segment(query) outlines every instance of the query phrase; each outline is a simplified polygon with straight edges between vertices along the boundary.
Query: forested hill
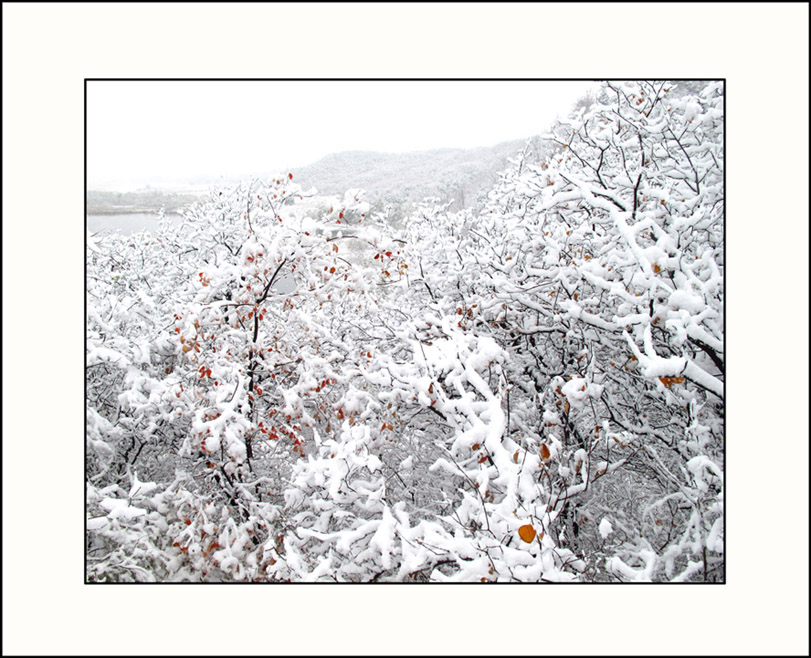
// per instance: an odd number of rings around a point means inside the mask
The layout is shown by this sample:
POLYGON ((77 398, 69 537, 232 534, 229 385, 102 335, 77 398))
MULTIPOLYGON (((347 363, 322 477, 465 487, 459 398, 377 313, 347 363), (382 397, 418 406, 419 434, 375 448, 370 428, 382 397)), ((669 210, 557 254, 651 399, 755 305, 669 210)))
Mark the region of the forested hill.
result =
POLYGON ((296 170, 296 180, 306 188, 315 186, 321 194, 342 194, 347 188, 363 188, 371 199, 385 199, 396 202, 417 201, 433 196, 454 201, 457 207, 473 205, 477 192, 495 183, 497 173, 506 167, 509 159, 513 157, 532 139, 507 141, 494 146, 467 149, 449 148, 403 153, 386 153, 366 151, 348 151, 331 154, 312 164, 296 170))
MULTIPOLYGON (((299 168, 292 168, 296 181, 306 189, 316 188, 320 195, 342 195, 348 189, 364 189, 370 201, 385 200, 390 203, 418 202, 428 197, 435 197, 454 202, 455 209, 475 205, 477 194, 495 183, 497 173, 508 167, 508 161, 529 144, 532 150, 543 148, 539 139, 529 138, 504 142, 494 146, 465 149, 449 148, 402 153, 387 153, 367 151, 348 151, 330 154, 315 163, 299 168)), ((158 189, 147 188, 131 191, 89 190, 87 194, 87 211, 91 214, 114 214, 157 211, 161 206, 173 211, 200 198, 205 186, 199 184, 194 188, 165 186, 158 189)), ((237 181, 211 180, 211 186, 237 181)), ((269 176, 279 172, 264 172, 269 176)))

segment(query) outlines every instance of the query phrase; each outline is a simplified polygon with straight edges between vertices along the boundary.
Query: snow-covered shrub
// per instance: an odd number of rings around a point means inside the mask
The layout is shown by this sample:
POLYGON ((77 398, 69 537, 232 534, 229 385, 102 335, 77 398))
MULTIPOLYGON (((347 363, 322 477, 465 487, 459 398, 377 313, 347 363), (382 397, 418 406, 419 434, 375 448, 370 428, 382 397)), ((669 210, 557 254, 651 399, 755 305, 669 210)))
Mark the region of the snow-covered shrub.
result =
POLYGON ((389 212, 368 206, 358 189, 322 207, 296 203, 305 195, 289 175, 212 191, 208 199, 186 209, 179 224, 162 223, 158 234, 88 240, 87 423, 88 579, 99 581, 559 581, 724 580, 723 86, 710 82, 680 90, 674 83, 607 83, 596 97, 550 131, 546 148, 522 151, 476 210, 453 211, 449 200, 426 200, 394 226, 389 212))

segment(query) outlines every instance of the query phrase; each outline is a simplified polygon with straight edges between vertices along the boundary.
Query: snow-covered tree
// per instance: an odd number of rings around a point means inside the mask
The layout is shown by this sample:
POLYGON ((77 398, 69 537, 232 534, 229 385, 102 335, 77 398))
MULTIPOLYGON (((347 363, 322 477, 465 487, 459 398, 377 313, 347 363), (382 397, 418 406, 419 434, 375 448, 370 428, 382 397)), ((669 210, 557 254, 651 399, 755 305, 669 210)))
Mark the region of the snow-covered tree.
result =
POLYGON ((394 226, 385 205, 369 206, 357 188, 316 207, 300 204, 306 193, 287 175, 212 191, 208 199, 186 209, 179 224, 162 223, 157 235, 89 237, 87 374, 88 578, 95 580, 279 581, 493 581, 724 580, 723 87, 710 81, 684 90, 668 82, 606 83, 598 95, 552 128, 545 148, 523 149, 476 209, 451 210, 451 200, 426 200, 394 226))
POLYGON ((595 524, 606 514, 613 515, 616 530, 609 540, 616 552, 601 558, 607 574, 623 578, 723 578, 723 112, 722 85, 704 84, 699 95, 670 96, 674 86, 668 83, 608 84, 591 107, 556 125, 549 138, 560 147, 557 156, 539 163, 517 162, 490 194, 491 204, 482 219, 492 246, 490 254, 471 258, 484 272, 478 289, 488 291, 483 308, 502 302, 503 343, 514 342, 513 366, 523 363, 524 393, 532 396, 524 422, 552 454, 553 508, 562 511, 567 544, 596 556, 605 553, 605 539, 595 533, 595 524))

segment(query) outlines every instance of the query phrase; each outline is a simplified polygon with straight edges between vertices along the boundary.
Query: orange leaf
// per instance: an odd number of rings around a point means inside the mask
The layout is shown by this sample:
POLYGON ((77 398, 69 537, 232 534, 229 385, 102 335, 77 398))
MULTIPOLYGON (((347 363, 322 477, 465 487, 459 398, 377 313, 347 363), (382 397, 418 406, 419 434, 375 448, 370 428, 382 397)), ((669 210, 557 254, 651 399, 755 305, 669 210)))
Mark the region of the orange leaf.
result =
POLYGON ((540 454, 542 458, 542 459, 547 460, 550 458, 551 454, 546 444, 545 443, 541 443, 540 448, 540 454))
POLYGON ((537 533, 533 526, 529 524, 527 524, 520 527, 518 531, 519 536, 523 541, 527 543, 531 543, 535 538, 537 533))

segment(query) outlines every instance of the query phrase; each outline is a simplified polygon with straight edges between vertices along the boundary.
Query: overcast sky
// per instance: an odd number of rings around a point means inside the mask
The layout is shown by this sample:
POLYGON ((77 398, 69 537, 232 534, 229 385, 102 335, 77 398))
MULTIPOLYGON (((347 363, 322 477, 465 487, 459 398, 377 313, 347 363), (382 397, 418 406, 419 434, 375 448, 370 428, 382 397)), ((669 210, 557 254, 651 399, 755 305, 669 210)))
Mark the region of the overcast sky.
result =
POLYGON ((446 147, 491 146, 501 142, 540 134, 559 115, 565 115, 575 101, 598 83, 585 81, 555 82, 441 82, 249 81, 245 82, 93 81, 87 83, 87 159, 89 188, 114 187, 123 189, 151 185, 193 183, 197 181, 276 173, 309 164, 330 153, 351 150, 401 152, 446 147))

